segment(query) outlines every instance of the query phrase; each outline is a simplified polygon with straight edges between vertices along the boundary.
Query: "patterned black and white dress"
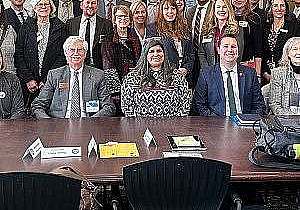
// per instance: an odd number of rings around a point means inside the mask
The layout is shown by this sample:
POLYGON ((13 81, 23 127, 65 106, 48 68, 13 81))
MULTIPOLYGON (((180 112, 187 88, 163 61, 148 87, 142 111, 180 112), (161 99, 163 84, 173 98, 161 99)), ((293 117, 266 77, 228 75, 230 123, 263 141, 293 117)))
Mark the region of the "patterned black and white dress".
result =
POLYGON ((191 90, 188 89, 188 84, 184 77, 174 72, 173 77, 173 81, 171 85, 167 87, 164 83, 162 79, 162 72, 153 72, 153 75, 157 82, 155 88, 144 88, 142 89, 140 85, 141 77, 138 72, 132 70, 125 78, 122 85, 121 90, 121 106, 122 110, 126 117, 135 117, 139 116, 152 117, 160 117, 183 116, 187 116, 189 112, 190 108, 191 96, 192 95, 191 90))

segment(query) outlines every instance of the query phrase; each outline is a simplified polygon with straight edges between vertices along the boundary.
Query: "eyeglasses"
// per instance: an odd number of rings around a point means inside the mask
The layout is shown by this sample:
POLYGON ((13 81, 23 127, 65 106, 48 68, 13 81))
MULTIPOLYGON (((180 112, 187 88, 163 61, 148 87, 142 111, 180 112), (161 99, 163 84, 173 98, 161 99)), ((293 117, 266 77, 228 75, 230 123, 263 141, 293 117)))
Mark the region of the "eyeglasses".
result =
POLYGON ((69 48, 68 51, 72 54, 74 54, 76 52, 80 54, 84 53, 85 51, 85 49, 83 48, 69 48))
POLYGON ((50 5, 50 3, 40 3, 35 6, 42 8, 43 7, 49 7, 50 5))
POLYGON ((116 19, 129 19, 129 16, 125 15, 115 15, 116 19))

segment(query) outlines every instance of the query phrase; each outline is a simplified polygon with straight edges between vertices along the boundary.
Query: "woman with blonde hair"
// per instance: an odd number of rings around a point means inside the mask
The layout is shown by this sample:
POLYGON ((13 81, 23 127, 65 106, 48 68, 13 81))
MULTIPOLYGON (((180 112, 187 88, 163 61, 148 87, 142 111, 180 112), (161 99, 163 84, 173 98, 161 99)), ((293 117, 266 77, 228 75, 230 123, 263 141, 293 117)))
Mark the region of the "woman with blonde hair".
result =
POLYGON ((112 16, 112 20, 114 25, 114 33, 112 41, 105 42, 102 46, 104 60, 103 61, 103 68, 105 72, 106 77, 109 82, 109 89, 113 100, 116 106, 117 110, 117 115, 122 117, 122 113, 120 107, 120 86, 122 82, 124 77, 129 73, 130 69, 135 67, 140 56, 141 50, 141 44, 138 36, 135 31, 131 26, 132 20, 132 15, 130 10, 127 6, 123 5, 118 5, 113 8, 112 16))
POLYGON ((63 44, 66 38, 66 29, 64 23, 56 17, 52 17, 56 9, 52 0, 32 0, 30 2, 34 12, 34 17, 28 17, 27 19, 21 27, 18 33, 14 58, 15 58, 15 63, 16 71, 21 83, 26 107, 29 107, 34 98, 38 95, 40 90, 46 81, 49 70, 60 67, 66 64, 65 57, 63 51, 63 44))
POLYGON ((0 119, 13 119, 22 118, 25 116, 25 112, 22 92, 19 80, 15 74, 5 71, 6 69, 6 65, 4 62, 2 51, 0 49, 0 119))
POLYGON ((203 26, 202 33, 202 41, 201 45, 199 49, 199 60, 202 68, 206 66, 215 65, 218 61, 218 48, 220 44, 220 41, 224 34, 229 34, 232 36, 236 36, 238 40, 239 50, 239 54, 242 49, 242 37, 240 36, 238 23, 235 19, 235 14, 232 6, 229 0, 216 0, 211 3, 208 9, 206 18, 203 26))
POLYGON ((279 67, 272 70, 273 77, 270 83, 271 96, 270 101, 270 107, 273 113, 279 115, 300 115, 300 37, 293 37, 288 40, 284 46, 283 49, 282 57, 279 63, 279 67))

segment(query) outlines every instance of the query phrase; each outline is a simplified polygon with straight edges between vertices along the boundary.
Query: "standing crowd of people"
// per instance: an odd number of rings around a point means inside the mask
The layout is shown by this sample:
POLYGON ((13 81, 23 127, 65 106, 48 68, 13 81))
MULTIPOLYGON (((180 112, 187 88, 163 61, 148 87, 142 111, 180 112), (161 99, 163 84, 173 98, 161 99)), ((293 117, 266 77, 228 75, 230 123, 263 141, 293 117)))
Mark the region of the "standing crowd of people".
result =
POLYGON ((25 8, 23 0, 10 0, 11 6, 5 9, 2 1, 0 5, 0 119, 12 119, 28 117, 45 118, 70 118, 112 116, 138 117, 136 116, 161 117, 196 115, 211 116, 231 116, 239 113, 264 115, 270 112, 282 115, 300 115, 300 0, 289 2, 282 0, 261 1, 257 0, 150 0, 146 1, 138 0, 29 0, 29 8, 25 8))

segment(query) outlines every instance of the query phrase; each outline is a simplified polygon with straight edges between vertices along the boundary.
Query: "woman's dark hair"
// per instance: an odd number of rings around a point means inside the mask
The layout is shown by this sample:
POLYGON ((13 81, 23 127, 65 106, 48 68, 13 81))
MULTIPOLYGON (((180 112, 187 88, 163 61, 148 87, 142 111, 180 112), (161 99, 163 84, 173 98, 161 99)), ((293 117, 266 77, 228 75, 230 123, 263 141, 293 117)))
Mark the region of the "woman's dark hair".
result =
POLYGON ((5 32, 7 28, 8 26, 8 25, 6 17, 4 13, 5 8, 4 7, 3 2, 4 1, 0 0, 0 7, 1 11, 0 16, 0 28, 5 29, 5 32))
POLYGON ((159 45, 163 49, 164 55, 164 61, 161 68, 162 68, 163 74, 163 79, 165 82, 167 86, 171 85, 173 78, 173 69, 170 64, 163 44, 160 37, 153 37, 145 40, 142 52, 136 67, 134 69, 141 77, 140 85, 142 89, 143 88, 147 86, 154 87, 156 87, 155 86, 157 82, 153 75, 153 74, 149 66, 149 64, 147 60, 147 56, 150 48, 159 45))
MULTIPOLYGON (((273 1, 275 0, 271 0, 269 5, 267 9, 266 8, 267 14, 267 21, 268 23, 272 23, 274 22, 274 18, 272 13, 272 9, 273 1)), ((285 5, 286 11, 284 15, 284 19, 287 20, 287 19, 291 18, 291 17, 289 13, 289 6, 287 1, 285 0, 283 0, 285 5)))

